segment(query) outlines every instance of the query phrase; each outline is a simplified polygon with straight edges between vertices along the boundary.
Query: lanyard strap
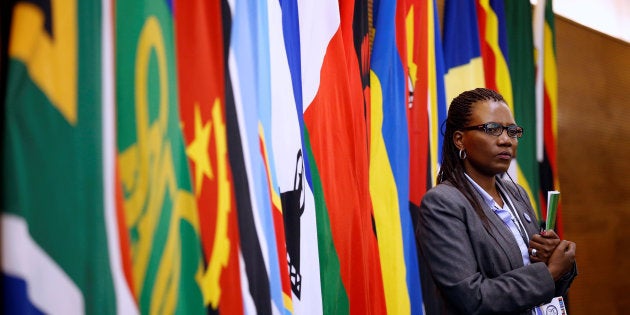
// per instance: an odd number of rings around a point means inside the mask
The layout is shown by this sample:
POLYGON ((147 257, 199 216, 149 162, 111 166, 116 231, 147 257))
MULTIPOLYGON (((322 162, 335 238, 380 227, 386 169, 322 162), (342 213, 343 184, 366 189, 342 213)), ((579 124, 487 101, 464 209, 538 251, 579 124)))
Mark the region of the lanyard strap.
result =
POLYGON ((499 187, 499 192, 504 201, 507 205, 511 216, 513 218, 511 218, 523 240, 525 245, 527 246, 529 237, 528 236, 527 232, 511 200, 507 194, 503 193, 502 189, 500 188, 499 187))

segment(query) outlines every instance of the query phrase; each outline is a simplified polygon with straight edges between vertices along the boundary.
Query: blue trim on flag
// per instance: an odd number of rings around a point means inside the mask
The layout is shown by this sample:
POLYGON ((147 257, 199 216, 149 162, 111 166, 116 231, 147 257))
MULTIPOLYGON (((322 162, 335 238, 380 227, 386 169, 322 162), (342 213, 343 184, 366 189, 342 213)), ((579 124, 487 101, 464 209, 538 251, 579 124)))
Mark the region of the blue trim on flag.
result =
POLYGON ((2 314, 31 314, 33 315, 46 314, 32 304, 28 296, 27 288, 27 284, 24 279, 11 276, 4 273, 2 275, 2 314))
MULTIPOLYGON (((305 142, 304 137, 305 127, 303 115, 303 104, 302 85, 301 62, 300 32, 299 21, 299 12, 297 0, 279 0, 282 12, 282 23, 285 47, 292 81, 293 91, 297 111, 297 115, 301 132, 301 137, 302 151, 305 157, 307 151, 304 145, 305 142)), ((311 172, 310 163, 308 158, 303 158, 306 179, 310 187, 313 187, 311 176, 311 172)))
POLYGON ((506 65, 509 65, 508 52, 507 33, 507 29, 505 11, 504 0, 490 0, 490 5, 492 9, 497 17, 498 21, 498 32, 499 32, 498 36, 499 46, 506 63, 506 65))
MULTIPOLYGON (((448 108, 446 97, 444 77, 446 72, 445 69, 445 65, 443 49, 441 38, 436 0, 433 0, 434 30, 434 52, 435 56, 436 84, 437 104, 438 126, 434 127, 438 129, 438 163, 441 163, 442 159, 442 150, 444 138, 441 128, 441 123, 447 119, 447 106, 448 108)), ((435 176, 438 174, 431 174, 431 176, 435 176)))
MULTIPOLYGON (((231 46, 236 60, 242 107, 243 120, 251 170, 251 174, 255 188, 255 196, 253 202, 257 204, 255 216, 259 217, 264 238, 259 241, 266 242, 271 300, 284 315, 290 312, 285 309, 282 289, 272 209, 265 165, 260 149, 258 126, 259 121, 270 121, 268 109, 271 101, 270 90, 269 54, 267 8, 266 3, 243 1, 236 1, 232 23, 232 31, 231 46)), ((265 140, 270 142, 270 137, 265 133, 265 140)), ((270 164, 272 156, 268 156, 270 164)))
POLYGON ((374 1, 375 12, 374 17, 374 22, 376 29, 371 60, 371 67, 381 83, 382 89, 383 122, 381 131, 395 182, 398 196, 398 209, 401 228, 403 251, 406 269, 406 280, 409 299, 412 314, 422 314, 422 298, 415 237, 409 210, 409 148, 408 127, 405 89, 407 80, 396 42, 395 18, 396 14, 396 1, 374 1))
POLYGON ((445 2, 444 33, 444 48, 445 66, 448 69, 467 64, 474 58, 481 56, 477 17, 475 4, 473 0, 450 0, 445 2))

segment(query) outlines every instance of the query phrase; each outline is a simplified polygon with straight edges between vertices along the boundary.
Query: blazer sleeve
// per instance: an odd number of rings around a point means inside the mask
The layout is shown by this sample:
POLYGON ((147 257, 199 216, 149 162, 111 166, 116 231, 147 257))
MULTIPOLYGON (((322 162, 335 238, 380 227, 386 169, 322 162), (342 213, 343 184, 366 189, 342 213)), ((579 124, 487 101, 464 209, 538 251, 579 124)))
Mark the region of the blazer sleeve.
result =
POLYGON ((447 305, 453 305, 461 312, 467 314, 482 314, 524 311, 549 300, 554 297, 555 283, 543 262, 508 270, 501 270, 497 277, 487 277, 481 270, 505 265, 505 257, 500 255, 493 257, 483 256, 480 252, 487 253, 498 252, 495 244, 480 244, 475 238, 481 236, 488 237, 489 232, 484 229, 481 221, 465 197, 455 188, 449 185, 441 184, 426 193, 422 202, 416 230, 422 261, 430 271, 432 279, 444 298, 447 305))

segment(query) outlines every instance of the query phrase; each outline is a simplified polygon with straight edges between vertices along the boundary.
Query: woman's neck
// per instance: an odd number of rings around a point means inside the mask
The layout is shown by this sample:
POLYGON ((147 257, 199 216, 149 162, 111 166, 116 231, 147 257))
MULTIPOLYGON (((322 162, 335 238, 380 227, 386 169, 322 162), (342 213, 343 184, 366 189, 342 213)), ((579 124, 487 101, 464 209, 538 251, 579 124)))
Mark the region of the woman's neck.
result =
POLYGON ((466 170, 466 174, 472 178, 476 183, 493 197, 499 196, 498 191, 496 187, 496 176, 491 176, 483 175, 477 172, 466 170))

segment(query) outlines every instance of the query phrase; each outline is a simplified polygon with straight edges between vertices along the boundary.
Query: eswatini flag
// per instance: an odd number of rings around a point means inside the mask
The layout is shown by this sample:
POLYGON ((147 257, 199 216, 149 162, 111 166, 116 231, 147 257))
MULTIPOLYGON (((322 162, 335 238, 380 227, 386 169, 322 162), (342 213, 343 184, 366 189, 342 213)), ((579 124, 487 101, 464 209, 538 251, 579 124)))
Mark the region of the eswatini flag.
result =
MULTIPOLYGON (((324 312, 362 314, 381 314, 386 311, 381 278, 376 239, 372 224, 372 215, 368 186, 368 160, 366 124, 364 114, 364 98, 358 60, 354 47, 352 29, 352 20, 341 21, 340 16, 352 17, 346 10, 354 11, 354 2, 346 3, 341 15, 337 1, 310 2, 306 1, 299 5, 299 18, 300 24, 304 119, 312 155, 311 166, 313 183, 320 181, 325 204, 319 202, 317 211, 327 211, 334 246, 320 247, 320 264, 322 274, 327 274, 329 265, 335 274, 335 258, 339 258, 339 268, 342 284, 333 280, 328 282, 322 281, 324 312), (334 287, 336 296, 327 297, 328 284, 334 287), (344 291, 347 295, 347 305, 345 301, 344 291)), ((318 218, 318 228, 322 227, 318 218)))
POLYGON ((54 1, 49 3, 17 2, 13 8, 8 51, 6 98, 2 100, 0 140, 2 144, 0 206, 2 253, 2 314, 90 314, 137 313, 124 263, 127 248, 125 240, 126 230, 119 232, 115 201, 115 179, 112 83, 111 3, 107 1, 54 1))
POLYGON ((227 135, 225 113, 225 70, 221 3, 216 1, 191 0, 174 2, 179 96, 179 109, 186 148, 186 153, 190 167, 199 216, 199 230, 203 251, 203 267, 199 281, 203 294, 205 307, 223 314, 243 314, 243 306, 240 281, 239 257, 240 246, 234 189, 232 175, 227 148, 227 135))

